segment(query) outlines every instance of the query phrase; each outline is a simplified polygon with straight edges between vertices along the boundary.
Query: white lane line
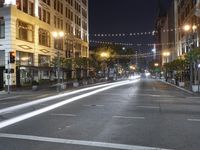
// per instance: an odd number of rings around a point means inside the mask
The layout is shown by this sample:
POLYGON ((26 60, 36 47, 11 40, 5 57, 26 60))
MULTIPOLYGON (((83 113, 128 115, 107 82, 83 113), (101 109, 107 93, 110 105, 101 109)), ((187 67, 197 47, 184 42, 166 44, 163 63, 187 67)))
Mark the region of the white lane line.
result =
POLYGON ((24 140, 36 141, 43 142, 55 143, 64 144, 80 145, 85 146, 97 147, 106 148, 110 148, 124 150, 168 150, 166 149, 159 148, 153 147, 148 147, 144 146, 130 145, 125 144, 109 143, 104 142, 88 141, 78 140, 64 139, 58 138, 44 137, 38 136, 26 135, 12 134, 0 133, 0 137, 3 138, 17 139, 24 140))
POLYGON ((6 100, 16 98, 20 97, 21 96, 13 96, 9 97, 1 98, 0 101, 2 100, 6 100))
POLYGON ((200 119, 187 119, 188 121, 195 122, 200 122, 200 119))
POLYGON ((169 98, 175 98, 175 96, 164 95, 160 95, 146 94, 130 94, 130 96, 144 96, 155 97, 159 97, 166 98, 164 97, 169 98))
POLYGON ((137 119, 144 120, 146 118, 144 117, 131 117, 127 116, 129 117, 125 116, 112 116, 113 118, 126 119, 137 119))
POLYGON ((51 114, 51 116, 59 116, 72 117, 76 117, 78 115, 72 114, 51 114))
POLYGON ((141 108, 154 109, 159 109, 161 107, 153 106, 137 106, 135 107, 141 108))
POLYGON ((200 99, 200 97, 185 97, 188 99, 200 99))
MULTIPOLYGON (((133 80, 132 82, 128 81, 130 82, 126 81, 128 82, 119 83, 114 85, 110 85, 110 86, 95 90, 81 95, 70 98, 54 104, 48 106, 31 112, 24 114, 18 116, 10 119, 8 119, 4 121, 0 122, 0 129, 16 123, 30 118, 41 114, 47 112, 51 110, 53 110, 67 104, 78 100, 95 94, 112 88, 124 85, 133 83, 133 80)), ((134 82, 136 82, 135 80, 134 82)))
POLYGON ((124 81, 120 82, 112 83, 100 85, 92 87, 90 87, 74 91, 62 94, 57 95, 44 98, 39 99, 29 102, 13 106, 2 109, 0 109, 0 114, 6 114, 4 113, 10 112, 24 108, 38 104, 42 103, 56 99, 67 96, 75 94, 86 91, 99 88, 107 86, 109 86, 113 85, 127 82, 128 81, 124 81))
POLYGON ((105 105, 99 105, 92 104, 88 105, 82 105, 85 107, 103 107, 105 105))

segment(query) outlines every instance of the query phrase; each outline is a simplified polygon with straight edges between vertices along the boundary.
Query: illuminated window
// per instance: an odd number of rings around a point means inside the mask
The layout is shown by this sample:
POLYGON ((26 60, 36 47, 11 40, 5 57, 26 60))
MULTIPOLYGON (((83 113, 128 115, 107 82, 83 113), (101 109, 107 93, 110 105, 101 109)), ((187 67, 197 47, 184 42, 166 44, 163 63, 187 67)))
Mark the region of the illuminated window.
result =
POLYGON ((49 66, 50 62, 50 57, 46 55, 39 55, 38 59, 39 57, 39 60, 38 61, 40 66, 49 66))

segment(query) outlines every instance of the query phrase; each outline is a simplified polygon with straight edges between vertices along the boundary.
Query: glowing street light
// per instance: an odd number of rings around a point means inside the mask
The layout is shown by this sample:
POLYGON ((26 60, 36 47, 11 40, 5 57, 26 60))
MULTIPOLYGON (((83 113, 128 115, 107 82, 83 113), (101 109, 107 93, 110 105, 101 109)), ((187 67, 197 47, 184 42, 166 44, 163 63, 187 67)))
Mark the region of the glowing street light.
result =
POLYGON ((170 56, 170 52, 163 52, 163 56, 166 57, 170 56))
MULTIPOLYGON (((195 34, 196 30, 197 30, 197 26, 196 25, 190 26, 192 25, 185 25, 183 28, 185 32, 189 33, 190 34, 195 34)), ((189 67, 190 71, 190 90, 192 90, 193 78, 193 65, 194 61, 193 63, 191 59, 190 61, 189 67)), ((192 49, 190 41, 187 39, 186 44, 187 42, 188 47, 187 51, 190 51, 192 49)), ((194 36, 192 39, 193 43, 194 41, 194 36)), ((194 47, 194 42, 193 45, 194 47)))
POLYGON ((110 56, 111 55, 107 52, 103 52, 99 55, 103 58, 109 58, 110 56))
POLYGON ((154 66, 157 67, 160 65, 157 63, 155 63, 154 66))
POLYGON ((187 25, 189 24, 183 26, 183 30, 187 32, 188 31, 191 29, 191 25, 187 25))
POLYGON ((52 33, 53 37, 56 38, 62 38, 64 36, 64 32, 60 31, 60 32, 55 31, 53 32, 52 33))
MULTIPOLYGON (((57 62, 57 71, 58 75, 57 82, 57 92, 60 92, 60 53, 58 50, 57 55, 57 59, 58 57, 57 62)), ((55 31, 51 33, 53 34, 51 35, 55 38, 53 39, 58 39, 59 41, 59 39, 64 37, 64 32, 60 31, 59 32, 55 31)), ((60 49, 61 47, 60 45, 60 47, 58 46, 60 49)), ((61 42, 60 44, 62 44, 61 42)))

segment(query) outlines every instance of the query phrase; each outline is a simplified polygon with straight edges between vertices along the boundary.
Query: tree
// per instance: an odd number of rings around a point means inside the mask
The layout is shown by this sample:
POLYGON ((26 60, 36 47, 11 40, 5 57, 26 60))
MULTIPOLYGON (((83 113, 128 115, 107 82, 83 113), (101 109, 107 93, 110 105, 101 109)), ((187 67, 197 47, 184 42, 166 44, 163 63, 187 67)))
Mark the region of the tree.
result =
POLYGON ((197 68, 198 60, 200 60, 200 48, 198 47, 199 48, 195 48, 186 54, 185 57, 189 66, 190 70, 190 89, 192 89, 193 79, 194 74, 194 70, 195 70, 199 69, 197 68))

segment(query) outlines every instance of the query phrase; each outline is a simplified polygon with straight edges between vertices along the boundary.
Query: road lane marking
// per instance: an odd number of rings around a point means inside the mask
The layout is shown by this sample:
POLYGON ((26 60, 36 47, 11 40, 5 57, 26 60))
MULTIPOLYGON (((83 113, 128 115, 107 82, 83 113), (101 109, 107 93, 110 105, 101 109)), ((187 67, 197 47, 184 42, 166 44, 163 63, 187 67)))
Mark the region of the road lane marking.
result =
POLYGON ((103 107, 105 105, 99 105, 92 104, 88 105, 82 105, 85 107, 103 107))
POLYGON ((59 116, 72 117, 76 117, 78 115, 72 114, 50 114, 53 116, 59 116))
POLYGON ((127 116, 129 117, 125 116, 112 116, 113 118, 126 119, 137 119, 144 120, 146 118, 144 117, 131 117, 127 116))
POLYGON ((22 121, 33 117, 47 112, 51 110, 53 110, 62 106, 78 100, 95 94, 109 89, 124 85, 129 84, 136 82, 137 81, 132 82, 128 81, 130 82, 126 81, 128 82, 121 82, 117 84, 112 85, 105 87, 80 95, 64 100, 60 102, 58 102, 54 104, 50 105, 46 107, 41 108, 37 110, 20 115, 6 120, 1 122, 0 123, 0 129, 8 126, 22 121))
POLYGON ((185 97, 188 99, 200 99, 200 97, 185 97))
POLYGON ((159 109, 161 107, 155 106, 137 106, 135 107, 141 108, 154 109, 159 109))
POLYGON ((175 96, 166 95, 162 95, 148 94, 131 94, 134 96, 144 96, 153 97, 166 98, 175 98, 175 96))
POLYGON ((128 82, 126 81, 122 81, 120 82, 112 83, 100 85, 86 88, 70 92, 69 92, 62 94, 52 96, 44 98, 39 99, 29 102, 13 106, 2 109, 0 109, 0 114, 4 114, 8 112, 10 112, 24 108, 28 107, 42 103, 53 100, 67 96, 75 94, 86 91, 95 89, 104 87, 108 86, 112 86, 113 85, 128 82))
POLYGON ((187 119, 188 121, 195 122, 200 122, 200 119, 187 119))
POLYGON ((9 97, 1 98, 0 101, 5 100, 12 99, 20 97, 21 96, 13 96, 9 97))
POLYGON ((125 150, 168 150, 166 149, 159 148, 153 147, 148 147, 144 146, 130 145, 125 144, 111 143, 102 142, 90 141, 79 140, 65 139, 58 138, 44 137, 38 136, 28 135, 12 134, 0 133, 0 137, 3 138, 17 139, 24 140, 36 141, 43 142, 55 143, 64 144, 78 145, 87 146, 95 147, 108 148, 118 149, 125 150))

